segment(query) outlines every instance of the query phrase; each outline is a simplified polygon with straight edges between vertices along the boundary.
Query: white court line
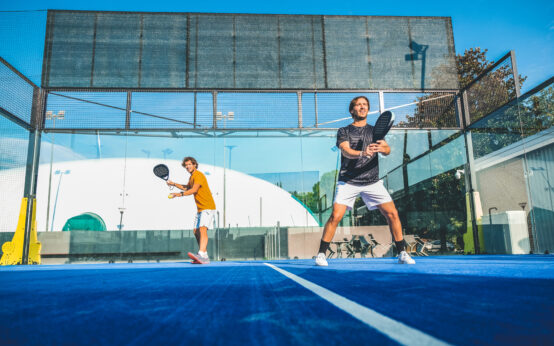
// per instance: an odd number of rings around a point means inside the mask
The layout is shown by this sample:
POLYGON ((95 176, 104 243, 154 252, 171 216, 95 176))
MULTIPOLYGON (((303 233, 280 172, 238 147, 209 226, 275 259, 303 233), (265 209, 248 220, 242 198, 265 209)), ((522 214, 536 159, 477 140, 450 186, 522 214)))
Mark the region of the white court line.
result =
POLYGON ((282 269, 268 263, 263 263, 282 274, 344 311, 393 340, 401 344, 408 345, 450 345, 445 342, 383 315, 375 311, 339 295, 331 291, 282 269))

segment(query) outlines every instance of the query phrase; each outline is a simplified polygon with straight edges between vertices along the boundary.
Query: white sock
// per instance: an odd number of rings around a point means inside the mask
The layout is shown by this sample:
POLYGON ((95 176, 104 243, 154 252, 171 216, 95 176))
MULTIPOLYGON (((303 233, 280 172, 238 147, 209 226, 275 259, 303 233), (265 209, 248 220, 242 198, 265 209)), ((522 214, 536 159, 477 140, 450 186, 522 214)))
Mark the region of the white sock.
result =
POLYGON ((208 254, 206 250, 206 252, 200 251, 198 251, 198 254, 203 257, 208 257, 208 254))

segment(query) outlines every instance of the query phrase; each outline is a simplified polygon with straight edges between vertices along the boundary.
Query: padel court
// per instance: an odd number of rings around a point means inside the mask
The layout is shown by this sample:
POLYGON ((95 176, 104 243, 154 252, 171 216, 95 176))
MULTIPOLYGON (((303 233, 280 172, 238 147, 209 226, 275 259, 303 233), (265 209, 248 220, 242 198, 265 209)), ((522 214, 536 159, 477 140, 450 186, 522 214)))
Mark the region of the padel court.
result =
POLYGON ((416 265, 398 265, 393 258, 332 260, 327 268, 315 267, 312 260, 221 262, 199 266, 185 262, 129 264, 85 264, 81 265, 6 267, 0 268, 0 327, 4 345, 102 345, 188 344, 203 345, 321 345, 358 344, 371 345, 394 344, 420 345, 441 344, 480 344, 517 345, 548 344, 554 335, 554 256, 448 256, 419 258, 416 265))
POLYGON ((554 256, 552 180, 554 141, 552 134, 552 77, 522 95, 513 50, 489 65, 467 85, 459 85, 451 17, 424 17, 118 12, 49 10, 32 13, 3 13, 15 23, 40 23, 26 29, 39 38, 41 59, 25 54, 37 71, 18 71, 25 63, 0 56, 0 192, 0 246, 0 345, 468 345, 547 345, 554 339, 554 256), (329 267, 316 267, 313 260, 324 226, 332 212, 341 159, 336 132, 354 121, 347 104, 360 94, 366 98, 370 125, 379 128, 378 115, 387 113, 391 154, 379 159, 379 176, 399 211, 404 239, 417 264, 398 265, 386 219, 358 203, 346 214, 330 247, 329 267), (211 264, 193 265, 182 254, 197 250, 191 228, 198 209, 191 198, 173 198, 165 181, 187 182, 181 161, 188 154, 196 158, 209 183, 216 207, 208 245, 211 264))

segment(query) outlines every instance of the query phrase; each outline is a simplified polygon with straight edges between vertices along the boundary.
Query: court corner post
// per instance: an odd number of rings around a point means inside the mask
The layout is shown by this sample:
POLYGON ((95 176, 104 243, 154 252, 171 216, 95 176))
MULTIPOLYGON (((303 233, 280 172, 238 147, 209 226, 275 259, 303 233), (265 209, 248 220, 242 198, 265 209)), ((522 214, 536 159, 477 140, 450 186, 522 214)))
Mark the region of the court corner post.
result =
POLYGON ((22 200, 17 228, 11 241, 5 242, 2 246, 2 256, 0 260, 0 265, 34 264, 41 264, 41 259, 40 253, 42 244, 38 241, 36 227, 36 201, 34 198, 30 199, 25 196, 22 200), (25 251, 25 230, 29 222, 31 227, 29 246, 28 251, 25 251), (29 208, 32 210, 29 217, 28 212, 29 208))

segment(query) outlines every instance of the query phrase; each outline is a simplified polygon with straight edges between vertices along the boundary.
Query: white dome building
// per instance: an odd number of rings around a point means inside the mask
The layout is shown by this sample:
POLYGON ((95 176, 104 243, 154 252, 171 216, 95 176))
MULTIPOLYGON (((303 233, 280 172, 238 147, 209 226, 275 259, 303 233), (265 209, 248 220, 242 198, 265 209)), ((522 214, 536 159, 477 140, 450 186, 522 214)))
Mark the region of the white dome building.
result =
MULTIPOLYGON (((50 207, 49 230, 60 231, 68 219, 87 212, 95 213, 103 219, 109 231, 118 230, 121 223, 123 230, 155 230, 192 229, 196 206, 192 196, 168 199, 168 194, 179 189, 170 190, 164 181, 153 174, 153 167, 161 162, 161 159, 118 158, 68 161, 53 163, 50 199, 50 207)), ((226 169, 224 182, 224 169, 199 162, 199 170, 206 176, 217 207, 216 224, 223 228, 224 203, 223 198, 225 184, 226 194, 225 212, 227 225, 242 227, 271 227, 278 223, 282 226, 318 226, 318 222, 307 209, 288 192, 273 184, 237 171, 226 169)), ((24 167, 0 171, 0 190, 2 194, 3 205, 0 209, 0 231, 15 231, 20 205, 12 201, 21 201, 24 179, 10 179, 6 177, 21 176, 25 173, 24 167)), ((39 232, 46 230, 46 221, 48 186, 50 165, 42 163, 39 168, 37 195, 37 224, 39 232)), ((169 167, 171 180, 184 184, 188 181, 189 175, 178 160, 164 160, 163 163, 169 167)))

